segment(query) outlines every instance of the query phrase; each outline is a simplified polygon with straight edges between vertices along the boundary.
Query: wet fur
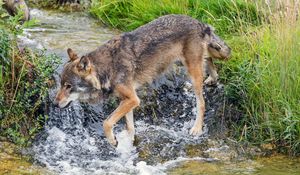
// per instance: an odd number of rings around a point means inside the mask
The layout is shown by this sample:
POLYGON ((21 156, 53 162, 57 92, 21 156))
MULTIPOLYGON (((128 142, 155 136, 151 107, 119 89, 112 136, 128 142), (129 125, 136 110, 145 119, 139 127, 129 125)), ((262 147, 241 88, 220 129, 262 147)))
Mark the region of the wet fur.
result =
MULTIPOLYGON (((100 99, 106 96, 104 94, 113 94, 119 97, 121 102, 118 108, 104 121, 103 125, 105 134, 108 140, 112 145, 116 145, 116 141, 112 130, 113 126, 124 116, 126 117, 128 133, 134 134, 134 128, 132 110, 139 105, 140 101, 135 90, 140 86, 146 83, 150 83, 156 77, 165 71, 175 60, 180 60, 185 66, 191 78, 197 100, 197 115, 195 123, 190 132, 193 136, 202 133, 205 104, 202 93, 203 79, 203 66, 205 58, 212 57, 222 59, 227 59, 230 54, 230 48, 220 39, 214 33, 213 29, 209 26, 198 21, 190 17, 182 15, 168 15, 159 18, 131 32, 125 33, 112 39, 97 49, 79 58, 71 49, 68 49, 70 60, 65 66, 61 78, 61 87, 57 94, 55 101, 61 108, 70 103, 69 97, 73 94, 77 94, 79 100, 88 100, 95 96, 100 99)), ((206 59, 210 63, 208 67, 210 71, 215 70, 211 59, 206 59)))

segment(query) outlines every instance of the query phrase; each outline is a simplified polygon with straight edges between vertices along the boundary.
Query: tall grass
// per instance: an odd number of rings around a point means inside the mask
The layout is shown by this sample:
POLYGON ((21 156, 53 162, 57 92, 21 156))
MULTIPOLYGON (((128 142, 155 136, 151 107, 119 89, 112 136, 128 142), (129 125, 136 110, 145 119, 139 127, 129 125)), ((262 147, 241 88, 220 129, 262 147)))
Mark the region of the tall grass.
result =
POLYGON ((98 18, 103 22, 121 30, 127 31, 132 30, 146 23, 151 21, 160 16, 168 14, 184 14, 189 15, 201 21, 212 24, 218 29, 220 35, 236 32, 241 26, 250 25, 256 25, 260 23, 259 15, 254 3, 247 3, 243 0, 212 0, 208 1, 198 0, 142 0, 144 1, 136 0, 92 0, 92 4, 90 10, 91 14, 98 18))
POLYGON ((297 155, 300 153, 300 48, 300 23, 298 19, 299 5, 293 1, 280 1, 280 4, 263 4, 264 6, 258 6, 266 15, 263 23, 260 27, 243 29, 238 37, 234 37, 231 44, 234 48, 233 59, 227 65, 223 65, 222 73, 223 79, 227 84, 227 96, 233 100, 240 102, 242 108, 245 112, 245 116, 235 126, 238 131, 234 133, 240 140, 249 141, 256 144, 271 144, 277 148, 277 150, 287 153, 297 155))
MULTIPOLYGON (((250 41, 259 58, 255 66, 255 81, 251 82, 248 91, 248 97, 249 101, 246 107, 251 118, 245 122, 245 126, 249 125, 252 133, 250 136, 252 140, 263 140, 267 142, 272 143, 280 147, 286 147, 285 151, 292 153, 300 153, 300 48, 300 22, 296 18, 297 13, 291 13, 291 9, 286 10, 282 9, 281 14, 277 13, 270 19, 270 23, 257 31, 256 36, 252 36, 250 41)), ((299 10, 299 6, 294 6, 299 10)), ((244 130, 244 133, 248 132, 244 130)))

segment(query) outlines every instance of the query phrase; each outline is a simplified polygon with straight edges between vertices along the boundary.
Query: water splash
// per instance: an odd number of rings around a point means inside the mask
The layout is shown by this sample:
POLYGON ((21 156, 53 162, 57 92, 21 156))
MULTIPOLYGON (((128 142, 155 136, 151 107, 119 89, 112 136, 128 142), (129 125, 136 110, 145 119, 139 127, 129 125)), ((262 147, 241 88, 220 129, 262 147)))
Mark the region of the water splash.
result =
MULTIPOLYGON (((35 158, 49 169, 60 174, 99 174, 103 173, 146 174, 164 174, 170 163, 162 164, 150 165, 144 160, 139 160, 139 154, 138 149, 143 149, 138 145, 134 146, 129 135, 126 130, 121 129, 125 127, 122 123, 115 128, 116 133, 116 137, 119 143, 116 149, 107 143, 100 128, 101 121, 96 121, 98 130, 86 123, 86 109, 82 108, 79 104, 75 104, 67 109, 50 108, 50 113, 49 120, 46 126, 46 130, 42 134, 34 146, 35 158)), ((141 145, 146 144, 152 144, 151 135, 157 138, 162 137, 170 139, 174 143, 168 143, 164 145, 165 149, 161 151, 164 155, 172 149, 174 145, 178 145, 178 140, 193 141, 193 137, 187 137, 187 127, 191 127, 189 123, 183 125, 183 129, 179 130, 171 127, 169 128, 147 124, 141 120, 136 122, 136 131, 141 139, 145 139, 141 145)), ((90 115, 95 113, 93 111, 90 115)), ((104 118, 100 118, 102 121, 104 118)))

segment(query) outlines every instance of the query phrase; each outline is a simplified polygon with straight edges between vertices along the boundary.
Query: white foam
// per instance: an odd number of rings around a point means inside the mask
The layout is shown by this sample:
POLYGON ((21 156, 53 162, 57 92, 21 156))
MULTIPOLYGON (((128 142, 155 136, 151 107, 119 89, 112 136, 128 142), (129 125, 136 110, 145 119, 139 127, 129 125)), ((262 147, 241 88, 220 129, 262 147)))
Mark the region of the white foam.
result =
POLYGON ((64 142, 66 138, 66 134, 61 130, 56 127, 54 127, 48 131, 49 135, 48 139, 57 141, 62 142, 64 142))
POLYGON ((118 143, 118 145, 116 149, 117 152, 120 153, 120 158, 125 160, 131 158, 134 153, 136 152, 136 148, 133 146, 133 142, 132 142, 130 134, 126 131, 128 130, 123 130, 123 131, 117 134, 116 136, 118 143))

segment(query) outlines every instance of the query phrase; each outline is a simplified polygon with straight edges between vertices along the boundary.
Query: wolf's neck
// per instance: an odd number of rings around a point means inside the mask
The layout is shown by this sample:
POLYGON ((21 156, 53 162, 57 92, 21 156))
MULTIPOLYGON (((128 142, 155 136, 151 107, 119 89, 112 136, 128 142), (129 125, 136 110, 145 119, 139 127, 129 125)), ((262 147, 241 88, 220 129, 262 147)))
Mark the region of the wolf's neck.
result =
POLYGON ((113 91, 114 83, 113 81, 117 75, 114 75, 116 69, 118 69, 116 66, 116 62, 120 56, 119 53, 120 46, 120 42, 121 38, 119 37, 115 37, 95 50, 91 52, 87 55, 91 58, 91 62, 93 65, 97 73, 97 77, 101 85, 101 87, 102 91, 106 91, 110 92, 113 91))

